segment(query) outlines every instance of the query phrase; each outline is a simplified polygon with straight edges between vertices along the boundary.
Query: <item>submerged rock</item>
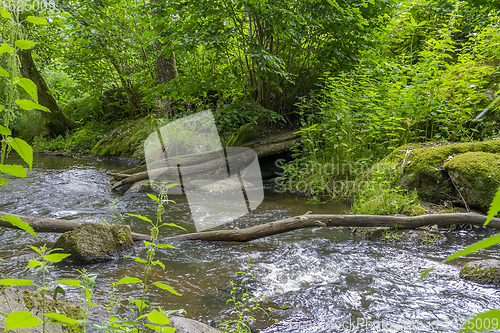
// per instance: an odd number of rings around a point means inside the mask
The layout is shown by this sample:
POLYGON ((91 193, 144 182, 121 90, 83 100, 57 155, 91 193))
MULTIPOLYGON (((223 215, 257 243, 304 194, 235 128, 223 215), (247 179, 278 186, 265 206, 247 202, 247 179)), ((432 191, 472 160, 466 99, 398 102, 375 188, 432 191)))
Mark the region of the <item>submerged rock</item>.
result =
POLYGON ((492 259, 488 259, 486 260, 479 260, 470 262, 465 264, 462 268, 460 272, 460 277, 477 283, 485 284, 489 284, 500 285, 500 260, 492 259))
POLYGON ((122 252, 128 250, 133 247, 133 243, 130 226, 126 225, 108 225, 93 223, 86 223, 70 231, 62 234, 54 244, 54 248, 61 248, 63 253, 71 254, 69 259, 76 262, 87 263, 98 262, 116 258, 122 252))
POLYGON ((352 234, 368 240, 388 242, 406 242, 427 243, 431 243, 445 241, 446 237, 437 230, 413 229, 398 229, 387 227, 357 227, 353 228, 349 228, 352 234))
POLYGON ((479 208, 483 211, 488 211, 489 207, 500 184, 500 155, 491 153, 479 152, 469 152, 454 157, 449 161, 444 164, 444 168, 448 173, 451 179, 455 184, 466 202, 470 206, 479 208))
POLYGON ((176 328, 176 333, 219 333, 222 332, 208 325, 191 319, 180 317, 171 317, 168 326, 176 328))

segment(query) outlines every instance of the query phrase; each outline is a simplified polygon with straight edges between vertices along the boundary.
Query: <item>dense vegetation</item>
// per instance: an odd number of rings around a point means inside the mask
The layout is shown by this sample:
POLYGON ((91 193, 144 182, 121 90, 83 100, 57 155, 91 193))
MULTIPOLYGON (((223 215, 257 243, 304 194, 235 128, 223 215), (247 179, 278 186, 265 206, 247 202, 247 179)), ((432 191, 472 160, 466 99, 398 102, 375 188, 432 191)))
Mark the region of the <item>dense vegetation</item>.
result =
MULTIPOLYGON (((326 191, 324 184, 334 180, 351 178, 402 144, 429 141, 469 141, 498 137, 499 110, 492 108, 478 120, 473 120, 494 99, 498 86, 500 4, 492 0, 457 1, 437 0, 394 2, 387 0, 373 0, 359 4, 343 1, 157 1, 153 2, 125 1, 57 1, 55 10, 40 12, 20 10, 21 38, 37 42, 30 50, 20 50, 20 63, 9 64, 5 53, 0 58, 0 66, 11 72, 10 66, 18 66, 23 76, 31 79, 37 84, 39 96, 48 95, 39 103, 52 111, 26 111, 14 104, 9 116, 14 134, 34 145, 35 149, 88 154, 96 143, 118 126, 142 116, 161 123, 209 108, 214 111, 220 134, 226 139, 241 126, 251 122, 275 127, 302 128, 303 142, 295 148, 295 163, 288 165, 284 181, 289 189, 303 191, 317 198, 326 191), (325 174, 327 164, 349 165, 348 171, 325 174), (51 24, 34 25, 26 18, 32 15, 46 17, 51 24)), ((2 44, 12 45, 12 32, 15 22, 9 15, 2 15, 2 44)), ((1 77, 0 104, 8 97, 8 74, 1 77)), ((346 193, 326 193, 333 197, 346 197, 346 193)))

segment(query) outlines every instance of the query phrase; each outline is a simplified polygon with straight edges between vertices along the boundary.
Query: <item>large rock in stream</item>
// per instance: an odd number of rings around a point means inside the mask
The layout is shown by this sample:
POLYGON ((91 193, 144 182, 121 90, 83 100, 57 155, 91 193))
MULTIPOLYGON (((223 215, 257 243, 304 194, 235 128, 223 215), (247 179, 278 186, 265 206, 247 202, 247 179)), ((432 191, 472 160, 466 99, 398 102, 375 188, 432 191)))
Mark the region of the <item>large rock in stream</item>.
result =
POLYGON ((479 152, 469 152, 454 157, 449 161, 444 164, 444 168, 462 196, 469 206, 477 207, 484 211, 488 210, 500 183, 500 155, 491 153, 479 152))
POLYGON ((394 179, 400 176, 400 185, 404 188, 417 191, 419 198, 433 203, 450 202, 461 204, 463 198, 469 206, 481 209, 483 212, 487 212, 494 195, 500 184, 500 140, 492 140, 488 141, 451 144, 411 144, 400 147, 388 156, 377 165, 379 168, 384 165, 393 165, 391 172, 395 173, 394 179))
POLYGON ((133 248, 133 243, 130 226, 126 225, 109 225, 94 223, 86 223, 71 231, 63 233, 55 243, 53 248, 61 248, 63 253, 71 254, 69 259, 76 262, 85 263, 91 263, 114 259, 123 252, 133 248))

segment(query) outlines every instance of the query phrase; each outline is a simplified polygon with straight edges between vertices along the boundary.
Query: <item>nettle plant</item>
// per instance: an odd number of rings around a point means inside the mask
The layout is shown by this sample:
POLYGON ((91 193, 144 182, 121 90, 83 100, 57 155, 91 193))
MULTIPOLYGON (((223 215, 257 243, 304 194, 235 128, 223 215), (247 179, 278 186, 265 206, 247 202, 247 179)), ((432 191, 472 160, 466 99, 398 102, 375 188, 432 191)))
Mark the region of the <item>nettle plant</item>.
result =
MULTIPOLYGON (((0 113, 3 117, 3 125, 0 125, 0 186, 5 186, 8 182, 6 175, 17 177, 27 177, 27 168, 21 165, 11 164, 6 164, 6 158, 12 150, 16 151, 31 171, 33 160, 33 150, 23 139, 13 137, 8 125, 15 117, 15 110, 19 108, 30 111, 35 109, 50 112, 47 108, 38 103, 37 87, 30 79, 20 78, 18 51, 20 49, 25 50, 30 49, 37 43, 22 38, 22 28, 18 10, 14 15, 0 8, 0 15, 4 20, 4 25, 10 33, 2 38, 2 43, 0 47, 1 64, 5 65, 7 69, 0 67, 0 78, 3 82, 4 89, 1 96, 0 113), (31 99, 20 99, 18 87, 22 87, 31 99)), ((69 254, 53 253, 56 249, 50 250, 44 245, 40 247, 29 246, 40 256, 35 260, 30 260, 27 268, 35 268, 36 272, 41 271, 42 275, 42 285, 35 284, 33 280, 21 279, 0 279, 0 285, 6 287, 10 286, 15 287, 32 285, 37 287, 38 291, 42 296, 42 319, 26 311, 14 311, 7 314, 1 313, 5 318, 5 332, 13 329, 34 327, 42 324, 44 333, 46 330, 46 324, 50 321, 65 324, 82 324, 77 321, 62 314, 54 312, 47 312, 46 300, 45 295, 49 289, 45 277, 52 264, 60 261, 68 256, 69 254)), ((16 216, 3 215, 0 220, 9 222, 16 227, 29 233, 39 240, 33 228, 16 216)), ((29 15, 25 20, 36 25, 48 24, 46 19, 29 15)), ((6 300, 5 288, 2 292, 6 300)))

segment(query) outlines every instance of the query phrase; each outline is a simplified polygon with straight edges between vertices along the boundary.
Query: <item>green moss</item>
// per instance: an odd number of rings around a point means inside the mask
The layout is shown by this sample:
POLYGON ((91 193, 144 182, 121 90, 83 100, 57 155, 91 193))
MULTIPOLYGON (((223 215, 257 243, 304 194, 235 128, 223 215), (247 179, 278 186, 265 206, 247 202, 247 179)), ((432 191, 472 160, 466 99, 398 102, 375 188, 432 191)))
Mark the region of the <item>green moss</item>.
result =
POLYGON ((403 214, 409 216, 413 216, 424 215, 427 213, 426 209, 417 204, 414 204, 407 207, 403 210, 403 214))
POLYGON ((249 142, 258 140, 263 138, 263 136, 261 128, 252 123, 250 123, 240 127, 240 129, 232 134, 231 138, 227 141, 227 146, 239 146, 249 142))
POLYGON ((451 169, 459 171, 467 180, 482 180, 479 182, 475 182, 480 190, 486 191, 490 189, 497 189, 500 182, 500 156, 496 154, 480 152, 469 152, 456 156, 444 164, 444 169, 451 169))
POLYGON ((486 284, 491 284, 500 285, 500 276, 498 270, 493 267, 485 269, 483 268, 483 264, 469 265, 472 263, 466 263, 462 268, 460 272, 460 277, 469 280, 479 283, 486 284))
POLYGON ((437 202, 447 198, 454 193, 453 188, 448 182, 447 178, 442 172, 443 165, 446 160, 452 156, 469 152, 479 152, 500 153, 500 141, 496 140, 491 141, 454 144, 436 147, 424 148, 413 151, 407 157, 404 167, 404 174, 401 180, 402 185, 407 188, 416 188, 421 199, 437 202))
POLYGON ((482 152, 469 152, 454 157, 449 161, 444 164, 444 168, 448 173, 462 196, 469 205, 480 208, 486 212, 489 208, 490 203, 492 202, 496 191, 500 184, 500 155, 482 152))
POLYGON ((92 154, 100 156, 116 156, 120 157, 141 159, 144 158, 144 141, 150 134, 154 132, 156 128, 151 122, 151 118, 148 116, 127 123, 117 128, 109 135, 105 138, 99 141, 93 148, 91 152, 92 154))
MULTIPOLYGON (((68 317, 76 320, 85 319, 82 308, 70 302, 54 301, 53 299, 46 296, 45 301, 45 312, 55 312, 60 313, 68 317)), ((23 291, 23 300, 26 307, 30 312, 42 310, 42 298, 41 294, 31 291, 23 291)), ((82 331, 83 326, 82 324, 76 325, 68 325, 63 326, 66 331, 70 333, 78 333, 82 331)))

